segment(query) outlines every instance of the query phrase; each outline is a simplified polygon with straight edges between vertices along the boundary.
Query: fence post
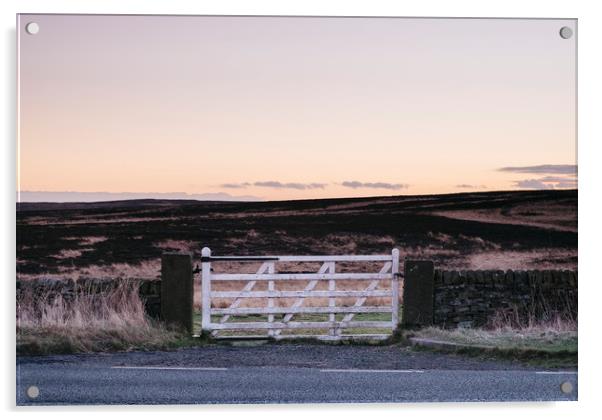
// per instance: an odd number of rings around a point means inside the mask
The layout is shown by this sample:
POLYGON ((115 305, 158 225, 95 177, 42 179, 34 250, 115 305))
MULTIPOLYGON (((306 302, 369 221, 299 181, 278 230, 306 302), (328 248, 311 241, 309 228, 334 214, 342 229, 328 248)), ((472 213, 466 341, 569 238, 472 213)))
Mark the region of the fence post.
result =
POLYGON ((392 280, 391 284, 392 294, 392 314, 393 332, 397 328, 399 321, 399 251, 396 247, 392 251, 392 280))
POLYGON ((431 261, 417 261, 405 260, 404 280, 403 303, 403 325, 409 327, 433 325, 434 287, 434 263, 431 261))
POLYGON ((167 323, 183 329, 190 333, 193 331, 193 280, 192 255, 188 253, 163 253, 161 263, 161 317, 167 323))
MULTIPOLYGON (((202 261, 202 300, 202 317, 201 326, 203 332, 210 332, 211 316, 211 261, 202 261)), ((211 249, 205 246, 201 251, 202 257, 211 257, 211 249)))

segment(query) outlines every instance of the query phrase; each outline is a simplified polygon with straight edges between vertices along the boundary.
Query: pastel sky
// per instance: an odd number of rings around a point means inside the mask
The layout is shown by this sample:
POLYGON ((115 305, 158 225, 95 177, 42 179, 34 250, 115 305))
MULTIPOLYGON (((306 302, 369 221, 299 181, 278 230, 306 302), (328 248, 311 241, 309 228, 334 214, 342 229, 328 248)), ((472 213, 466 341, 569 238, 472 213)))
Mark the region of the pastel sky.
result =
POLYGON ((560 27, 569 26, 576 32, 575 20, 226 17, 46 15, 20 15, 18 21, 19 45, 19 189, 22 201, 82 201, 147 197, 262 200, 438 193, 536 188, 576 188, 576 36, 566 40, 559 36, 560 27), (28 22, 39 24, 39 33, 31 35, 24 31, 28 22))

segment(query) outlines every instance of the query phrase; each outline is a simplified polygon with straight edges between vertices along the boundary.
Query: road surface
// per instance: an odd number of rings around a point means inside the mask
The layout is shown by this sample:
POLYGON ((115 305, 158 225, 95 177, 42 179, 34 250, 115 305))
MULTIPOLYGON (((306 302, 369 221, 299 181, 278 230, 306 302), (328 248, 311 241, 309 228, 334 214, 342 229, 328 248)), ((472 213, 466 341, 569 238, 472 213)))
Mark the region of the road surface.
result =
POLYGON ((577 400, 577 373, 573 370, 555 371, 538 369, 507 362, 497 362, 413 350, 398 346, 372 347, 368 346, 282 345, 251 347, 212 346, 168 352, 140 352, 67 356, 23 357, 17 358, 17 405, 107 404, 216 404, 249 403, 346 403, 432 401, 524 401, 577 400), (37 398, 30 398, 26 392, 31 385, 40 389, 37 398), (560 386, 567 381, 572 385, 572 392, 563 393, 560 386))

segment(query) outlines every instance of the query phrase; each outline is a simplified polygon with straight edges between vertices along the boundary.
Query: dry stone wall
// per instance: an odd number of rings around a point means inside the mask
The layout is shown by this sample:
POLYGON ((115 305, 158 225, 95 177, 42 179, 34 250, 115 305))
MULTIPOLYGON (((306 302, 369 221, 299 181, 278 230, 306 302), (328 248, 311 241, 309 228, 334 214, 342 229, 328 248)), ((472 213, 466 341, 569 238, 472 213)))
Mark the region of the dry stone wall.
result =
POLYGON ((433 305, 433 324, 447 328, 460 326, 469 327, 486 325, 495 318, 510 321, 526 322, 530 319, 540 319, 552 318, 558 315, 577 319, 577 271, 546 270, 542 271, 450 271, 434 270, 433 305))

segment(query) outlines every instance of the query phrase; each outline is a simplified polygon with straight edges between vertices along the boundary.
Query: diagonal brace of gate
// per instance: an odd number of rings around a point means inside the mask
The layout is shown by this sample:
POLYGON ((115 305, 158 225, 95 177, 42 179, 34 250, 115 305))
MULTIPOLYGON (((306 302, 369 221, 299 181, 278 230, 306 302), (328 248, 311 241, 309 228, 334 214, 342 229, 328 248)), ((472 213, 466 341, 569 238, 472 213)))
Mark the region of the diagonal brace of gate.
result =
MULTIPOLYGON (((375 290, 378 286, 380 280, 373 280, 365 289, 365 291, 371 291, 375 290)), ((379 273, 384 274, 390 271, 392 267, 392 262, 386 262, 381 269, 379 273)), ((353 307, 361 307, 366 301, 368 297, 360 297, 354 303, 353 307)), ((343 316, 342 322, 347 322, 352 320, 356 313, 350 313, 343 316)), ((336 334, 340 335, 341 331, 338 328, 336 334)))
MULTIPOLYGON (((320 268, 317 274, 323 274, 330 270, 330 272, 334 271, 334 263, 330 262, 324 262, 320 268)), ((305 292, 312 291, 318 283, 318 280, 311 280, 304 289, 305 292)), ((305 298, 303 297, 296 300, 291 307, 293 308, 297 308, 303 305, 305 298)), ((294 314, 288 313, 283 317, 282 322, 289 322, 293 318, 294 314)), ((279 330, 274 330, 273 335, 280 335, 282 330, 278 329, 279 330)))
MULTIPOLYGON (((274 262, 264 262, 259 268, 255 274, 263 274, 267 272, 273 272, 274 268, 274 262)), ((243 289, 244 293, 245 292, 251 291, 258 281, 253 280, 248 282, 243 289)), ((239 307, 242 302, 242 298, 236 298, 229 307, 231 309, 239 307)), ((231 315, 224 315, 219 322, 223 323, 227 322, 231 315)), ((219 333, 219 329, 212 332, 213 337, 219 333)))

